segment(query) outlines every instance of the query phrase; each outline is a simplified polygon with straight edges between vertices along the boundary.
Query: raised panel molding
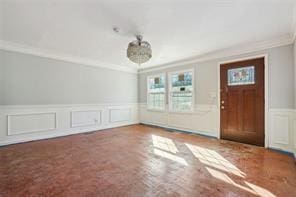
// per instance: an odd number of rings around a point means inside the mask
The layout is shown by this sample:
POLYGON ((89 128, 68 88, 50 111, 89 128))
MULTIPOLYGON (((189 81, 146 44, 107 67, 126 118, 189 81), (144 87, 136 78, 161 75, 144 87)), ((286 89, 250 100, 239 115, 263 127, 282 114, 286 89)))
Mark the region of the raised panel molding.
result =
POLYGON ((25 114, 27 113, 21 114, 13 114, 7 115, 7 136, 16 135, 30 133, 46 131, 48 131, 56 129, 57 127, 56 113, 54 112, 50 113, 46 112, 42 113, 31 113, 25 114))
POLYGON ((43 139, 47 139, 56 137, 101 130, 111 128, 130 125, 139 123, 138 116, 138 103, 113 103, 103 104, 100 103, 96 104, 85 104, 63 105, 40 105, 0 106, 0 146, 17 143, 43 139))
POLYGON ((109 122, 112 123, 118 122, 129 121, 131 118, 131 109, 129 108, 112 108, 110 109, 109 110, 109 122))
POLYGON ((71 114, 71 126, 72 128, 76 127, 91 126, 100 125, 102 121, 102 110, 90 110, 86 111, 72 111, 71 114))
POLYGON ((274 143, 286 145, 289 145, 289 118, 288 116, 276 115, 273 118, 273 123, 274 125, 272 126, 273 132, 274 130, 273 137, 274 143))
POLYGON ((166 110, 160 111, 148 110, 145 103, 141 103, 139 107, 140 111, 140 122, 146 124, 154 125, 163 127, 168 128, 182 130, 200 134, 207 135, 213 137, 218 137, 218 120, 217 122, 218 115, 218 111, 216 105, 196 105, 193 112, 171 112, 168 110, 168 106, 166 106, 166 110))
MULTIPOLYGON (((194 111, 190 113, 178 113, 170 112, 166 106, 166 110, 160 112, 148 110, 145 103, 141 103, 139 106, 140 112, 140 122, 145 124, 149 124, 163 127, 182 130, 210 136, 219 138, 219 109, 214 105, 196 105, 194 111)), ((266 143, 266 147, 283 150, 283 151, 294 152, 296 155, 296 110, 292 109, 270 109, 267 115, 269 124, 266 130, 265 136, 267 137, 266 143)))
POLYGON ((285 151, 292 152, 296 153, 296 149, 294 148, 296 141, 295 123, 296 119, 296 110, 292 109, 270 109, 269 112, 269 147, 282 150, 285 151))
POLYGON ((174 127, 182 129, 187 129, 192 130, 192 115, 190 114, 173 113, 172 113, 169 113, 168 116, 168 126, 170 127, 174 127))
MULTIPOLYGON (((215 137, 219 137, 219 124, 218 115, 219 111, 216 106, 206 105, 196 105, 193 113, 174 113, 167 110, 160 112, 147 110, 146 104, 140 103, 141 104, 134 103, 132 104, 102 104, 80 105, 53 105, 23 106, 0 106, 0 146, 10 144, 67 135, 98 130, 140 123, 151 124, 164 127, 184 130, 215 137), (78 115, 78 120, 74 121, 72 116, 78 115), (94 119, 99 120, 94 125, 94 119), (93 114, 88 116, 88 113, 93 114)), ((268 138, 267 148, 268 147, 296 153, 296 109, 269 109, 269 125, 266 130, 268 138)))

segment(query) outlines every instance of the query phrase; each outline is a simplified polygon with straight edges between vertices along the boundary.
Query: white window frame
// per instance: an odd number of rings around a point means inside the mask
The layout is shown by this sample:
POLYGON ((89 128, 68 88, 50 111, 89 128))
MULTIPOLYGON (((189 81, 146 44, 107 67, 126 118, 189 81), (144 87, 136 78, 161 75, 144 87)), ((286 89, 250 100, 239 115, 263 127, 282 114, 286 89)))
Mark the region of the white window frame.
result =
POLYGON ((151 111, 155 111, 164 112, 166 109, 166 99, 167 101, 166 97, 167 99, 166 94, 166 73, 159 73, 161 74, 151 75, 147 76, 147 84, 146 99, 147 110, 151 111), (163 109, 161 109, 149 108, 148 102, 148 98, 150 93, 149 90, 150 90, 149 87, 149 79, 157 77, 162 77, 160 76, 164 76, 164 104, 163 102, 164 106, 163 109))
POLYGON ((168 83, 169 89, 168 93, 169 105, 169 112, 187 113, 192 113, 194 111, 195 105, 195 87, 194 72, 194 68, 190 68, 192 69, 179 70, 171 72, 168 73, 168 83), (188 110, 176 110, 172 109, 172 85, 171 76, 175 74, 179 74, 184 73, 187 72, 191 72, 192 74, 192 96, 191 100, 192 104, 190 109, 188 110))

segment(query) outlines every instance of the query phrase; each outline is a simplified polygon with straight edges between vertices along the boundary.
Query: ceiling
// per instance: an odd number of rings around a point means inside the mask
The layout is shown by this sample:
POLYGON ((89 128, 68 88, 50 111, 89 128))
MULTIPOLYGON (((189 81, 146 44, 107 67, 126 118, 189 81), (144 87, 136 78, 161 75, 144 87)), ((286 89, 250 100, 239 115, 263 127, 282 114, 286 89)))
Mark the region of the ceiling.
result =
POLYGON ((293 12, 296 2, 292 0, 182 0, 152 0, 148 1, 140 0, 44 0, 2 0, 0 4, 1 8, 0 23, 0 40, 45 51, 63 56, 77 57, 108 65, 119 65, 125 67, 138 68, 138 65, 132 63, 126 57, 126 51, 128 43, 135 39, 134 35, 138 33, 142 34, 145 40, 149 41, 152 45, 153 59, 139 67, 145 68, 164 64, 200 55, 241 44, 271 39, 291 34, 291 30, 293 26, 293 12), (112 29, 115 25, 121 30, 117 35, 112 29))

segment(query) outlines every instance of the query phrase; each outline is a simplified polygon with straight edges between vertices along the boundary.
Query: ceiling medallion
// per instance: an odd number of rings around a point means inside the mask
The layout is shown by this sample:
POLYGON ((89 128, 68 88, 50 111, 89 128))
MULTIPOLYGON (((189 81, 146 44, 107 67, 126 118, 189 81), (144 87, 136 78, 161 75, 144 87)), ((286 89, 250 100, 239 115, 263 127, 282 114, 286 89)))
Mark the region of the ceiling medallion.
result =
POLYGON ((142 36, 140 35, 136 35, 137 40, 133 41, 128 44, 127 52, 127 56, 129 59, 131 61, 140 65, 141 64, 146 62, 152 57, 152 53, 151 46, 147 41, 142 41, 142 36))

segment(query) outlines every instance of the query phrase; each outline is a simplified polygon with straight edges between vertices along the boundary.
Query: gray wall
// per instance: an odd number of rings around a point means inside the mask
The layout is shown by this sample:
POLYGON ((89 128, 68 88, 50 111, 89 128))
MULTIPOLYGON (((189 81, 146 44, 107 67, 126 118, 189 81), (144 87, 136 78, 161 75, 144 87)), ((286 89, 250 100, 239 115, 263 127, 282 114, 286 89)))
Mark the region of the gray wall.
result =
POLYGON ((3 52, 2 54, 0 49, 0 104, 3 104, 4 102, 4 82, 5 84, 4 79, 4 69, 2 69, 4 63, 3 52))
POLYGON ((139 79, 139 102, 146 102, 146 79, 149 75, 162 72, 168 72, 176 70, 180 70, 188 68, 195 68, 195 104, 216 104, 216 101, 213 101, 210 96, 211 92, 216 93, 217 91, 217 68, 218 62, 225 61, 238 58, 260 54, 268 54, 269 84, 269 106, 272 108, 294 108, 294 95, 295 87, 294 74, 293 45, 288 45, 286 46, 278 47, 270 49, 247 54, 237 56, 229 58, 218 59, 209 61, 201 62, 196 63, 191 65, 187 65, 160 70, 154 72, 144 73, 140 74, 139 79))
POLYGON ((135 74, 118 71, 96 67, 81 65, 45 58, 35 56, 0 50, 0 105, 24 105, 47 104, 78 104, 101 103, 113 103, 134 102, 138 101, 137 94, 137 75, 135 74))
MULTIPOLYGON (((296 41, 294 41, 293 54, 294 52, 294 107, 296 110, 296 41)), ((296 141, 295 142, 296 144, 296 141)), ((296 146, 295 147, 296 149, 296 146)))

